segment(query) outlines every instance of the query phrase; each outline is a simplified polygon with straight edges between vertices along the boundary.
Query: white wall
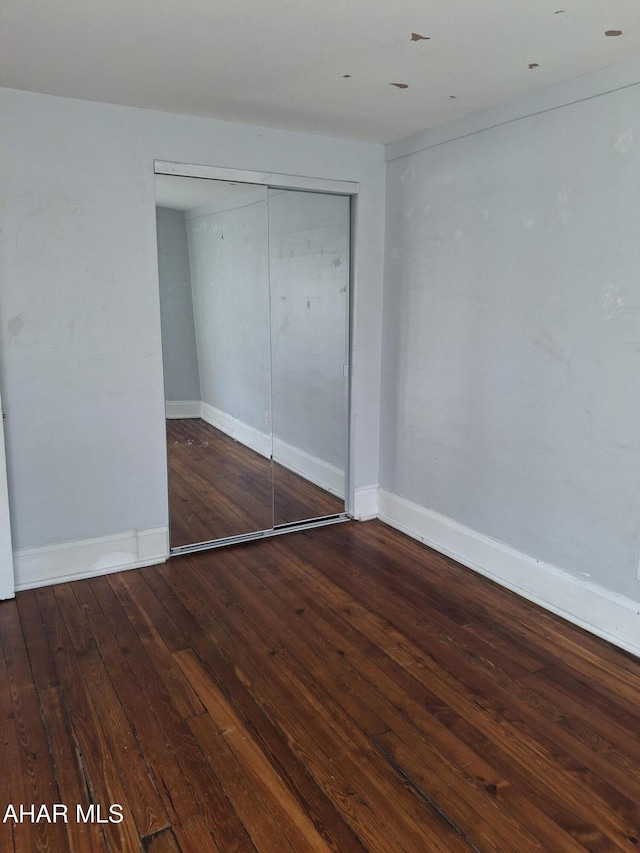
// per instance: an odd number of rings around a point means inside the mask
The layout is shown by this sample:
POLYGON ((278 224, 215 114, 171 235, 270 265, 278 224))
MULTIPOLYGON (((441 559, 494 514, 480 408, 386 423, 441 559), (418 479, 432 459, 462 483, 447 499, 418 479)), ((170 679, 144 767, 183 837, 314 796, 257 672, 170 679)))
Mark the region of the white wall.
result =
POLYGON ((51 544, 113 536, 125 532, 167 527, 166 465, 154 199, 153 159, 158 159, 361 182, 356 290, 356 357, 354 368, 356 419, 355 486, 377 483, 382 241, 384 206, 383 149, 379 146, 2 89, 0 97, 3 202, 0 241, 1 380, 5 407, 9 482, 14 542, 18 549, 48 548, 51 544))
POLYGON ((185 218, 182 211, 158 207, 156 211, 158 252, 158 264, 165 401, 197 401, 201 400, 198 359, 196 341, 188 246, 185 218))
POLYGON ((342 470, 346 470, 348 380, 344 377, 343 367, 348 361, 349 197, 305 192, 269 191, 269 223, 272 353, 272 413, 274 438, 342 470))
POLYGON ((258 188, 249 204, 245 195, 233 204, 230 200, 221 211, 200 215, 195 211, 187 212, 186 219, 201 387, 201 401, 262 433, 270 433, 271 409, 270 400, 269 293, 269 265, 266 188, 258 188))
MULTIPOLYGON (((455 124, 388 147, 386 259, 384 308, 381 467, 383 513, 401 520, 400 497, 414 513, 425 508, 440 525, 450 522, 532 557, 528 570, 534 585, 537 560, 601 588, 640 602, 640 583, 636 577, 640 547, 640 152, 640 86, 623 87, 640 78, 640 63, 632 63, 481 113, 455 124)), ((546 575, 547 601, 554 605, 554 579, 546 575)))

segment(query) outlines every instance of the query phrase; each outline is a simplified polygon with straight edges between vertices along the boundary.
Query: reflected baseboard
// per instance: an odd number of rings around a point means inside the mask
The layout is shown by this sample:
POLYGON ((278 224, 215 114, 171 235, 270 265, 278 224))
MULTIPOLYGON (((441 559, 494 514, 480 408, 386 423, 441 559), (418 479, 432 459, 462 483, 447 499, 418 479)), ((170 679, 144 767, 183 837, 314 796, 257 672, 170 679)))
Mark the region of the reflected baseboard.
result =
POLYGON ((267 459, 271 457, 271 437, 267 434, 209 404, 202 402, 199 415, 203 420, 267 459))
POLYGON ((188 419, 201 417, 201 400, 195 401, 165 401, 165 415, 167 419, 188 419))
POLYGON ((345 496, 345 474, 344 470, 295 446, 275 437, 272 444, 271 436, 203 401, 166 401, 165 406, 167 419, 178 419, 201 418, 207 423, 266 458, 273 456, 274 461, 342 500, 345 496))
POLYGON ((345 495, 345 471, 318 457, 312 455, 275 437, 273 437, 273 457, 274 461, 337 497, 343 499, 345 495))

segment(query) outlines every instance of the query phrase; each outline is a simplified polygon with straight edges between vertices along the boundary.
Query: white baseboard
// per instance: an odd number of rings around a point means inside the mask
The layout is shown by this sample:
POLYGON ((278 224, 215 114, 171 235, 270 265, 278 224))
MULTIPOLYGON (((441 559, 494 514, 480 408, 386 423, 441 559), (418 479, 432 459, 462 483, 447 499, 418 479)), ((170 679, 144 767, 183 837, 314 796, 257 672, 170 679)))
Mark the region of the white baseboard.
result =
POLYGON ((353 517, 357 520, 364 521, 373 519, 378 516, 378 504, 379 486, 367 486, 354 489, 354 496, 353 517))
POLYGON ((14 551, 14 566, 16 591, 102 575, 118 571, 166 562, 169 552, 168 527, 161 527, 127 532, 111 536, 75 541, 37 548, 14 551))
POLYGON ((208 423, 266 458, 271 458, 271 437, 228 414, 202 401, 200 417, 208 423))
POLYGON ((640 603, 570 574, 550 564, 545 563, 431 510, 384 490, 380 490, 378 516, 382 521, 415 538, 477 572, 488 577, 529 600, 633 654, 640 657, 640 603))
POLYGON ((193 401, 165 401, 165 417, 168 419, 182 419, 199 418, 201 415, 201 401, 197 400, 193 401))
POLYGON ((273 460, 309 481, 338 497, 344 499, 345 491, 345 471, 318 457, 312 455, 294 446, 274 437, 273 442, 273 460))

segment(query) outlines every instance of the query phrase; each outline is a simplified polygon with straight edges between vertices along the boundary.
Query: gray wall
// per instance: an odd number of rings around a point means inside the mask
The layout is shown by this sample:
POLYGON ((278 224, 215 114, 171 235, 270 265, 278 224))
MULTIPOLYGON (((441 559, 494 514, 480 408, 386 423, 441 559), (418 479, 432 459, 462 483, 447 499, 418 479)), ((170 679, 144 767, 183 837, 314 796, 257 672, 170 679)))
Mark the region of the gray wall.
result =
POLYGON ((165 399, 169 401, 199 401, 201 397, 190 273, 188 244, 184 214, 180 211, 157 207, 156 212, 158 250, 158 264, 165 399))
POLYGON ((383 348, 381 483, 384 488, 548 563, 640 601, 640 583, 635 579, 640 545, 640 86, 592 97, 637 78, 638 63, 621 72, 607 71, 389 148, 387 218, 383 348))
POLYGON ((348 360, 347 314, 349 271, 349 201, 347 197, 313 193, 273 191, 269 195, 269 232, 271 289, 273 389, 272 409, 274 437, 344 470, 346 466, 347 430, 347 380, 343 374, 343 366, 348 360))
POLYGON ((186 218, 202 400, 263 433, 270 434, 269 270, 266 189, 258 189, 258 200, 237 202, 237 206, 206 215, 197 215, 187 211, 186 218))
POLYGON ((166 458, 153 169, 153 158, 360 182, 359 276, 356 285, 358 359, 354 369, 357 441, 354 468, 356 486, 378 482, 378 420, 384 195, 383 150, 380 146, 3 89, 0 93, 0 133, 2 201, 0 229, 0 380, 6 412, 7 462, 14 545, 20 549, 167 525, 166 458))

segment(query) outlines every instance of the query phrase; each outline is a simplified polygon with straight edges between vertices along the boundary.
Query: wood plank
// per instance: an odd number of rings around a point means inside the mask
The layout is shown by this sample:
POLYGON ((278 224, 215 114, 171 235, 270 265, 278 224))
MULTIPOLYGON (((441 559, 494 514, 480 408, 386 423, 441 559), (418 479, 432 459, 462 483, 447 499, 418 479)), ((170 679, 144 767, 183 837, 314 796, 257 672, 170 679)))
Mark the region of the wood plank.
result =
POLYGON ((100 824, 77 822, 76 807, 80 804, 85 815, 92 799, 87 787, 83 769, 74 739, 71 725, 60 687, 52 687, 41 691, 40 696, 44 717, 47 721, 47 732, 60 794, 60 802, 68 807, 66 827, 70 848, 73 853, 102 853, 105 849, 106 843, 100 824))
POLYGON ((169 650, 156 629, 150 616, 146 611, 144 604, 133 595, 125 572, 109 575, 108 581, 152 662, 156 671, 164 682, 172 698, 172 702, 181 717, 185 719, 203 712, 205 708, 176 665, 169 650))
MULTIPOLYGON (((227 741, 229 748, 246 774, 252 787, 257 791, 269 810, 273 813, 294 850, 325 851, 329 850, 309 819, 251 736, 231 707, 225 700, 192 651, 176 653, 176 658, 185 675, 201 697, 217 730, 227 741)), ((206 729, 200 725, 200 732, 206 735, 206 729)))
POLYGON ((21 773, 20 760, 14 724, 12 719, 0 718, 0 767, 4 768, 0 775, 0 807, 2 811, 0 827, 0 850, 13 851, 17 848, 21 851, 27 851, 29 846, 28 825, 19 825, 15 827, 15 832, 18 836, 16 848, 14 845, 14 828, 12 819, 4 820, 8 806, 12 805, 16 807, 19 803, 24 803, 24 788, 21 773))
MULTIPOLYGON (((493 740, 509 748, 510 755, 529 773, 532 762, 540 766, 537 775, 542 780, 546 775, 545 787, 552 786, 557 794, 553 802, 546 800, 546 806, 553 810, 557 820, 557 806, 564 800, 568 808, 565 820, 569 830, 571 815, 580 816, 581 824, 574 830, 582 836, 590 835, 595 811, 607 816, 607 833, 598 841, 600 845, 625 843, 628 838, 635 836, 638 817, 637 804, 609 786, 594 773, 590 783, 596 786, 600 796, 590 798, 590 808, 584 808, 584 798, 574 790, 582 788, 584 779, 589 772, 589 764, 577 765, 564 750, 566 743, 562 731, 550 728, 546 719, 533 717, 526 707, 496 683, 489 688, 468 661, 452 657, 447 647, 436 646, 439 660, 446 661, 447 670, 442 669, 433 659, 434 649, 430 657, 416 650, 416 662, 411 671, 420 680, 424 671, 424 683, 493 740), (500 735, 496 738, 497 715, 492 718, 491 706, 500 703, 500 735), (451 690, 440 690, 446 680, 451 684, 451 690), (569 782, 568 773, 573 775, 573 784, 569 782), (449 672, 455 672, 457 677, 451 678, 449 672), (511 720, 505 724, 505 715, 511 720), (477 713, 480 707, 485 713, 477 713)), ((415 636, 415 627, 405 616, 410 608, 406 602, 395 604, 384 592, 381 585, 376 593, 375 579, 369 579, 366 589, 359 586, 361 597, 366 603, 363 612, 365 620, 375 619, 371 611, 379 610, 383 599, 387 614, 392 613, 395 624, 402 627, 405 638, 415 636)), ((341 575, 340 584, 346 587, 352 583, 341 575)), ((386 622, 379 620, 379 631, 387 631, 386 622)), ((541 780, 539 797, 545 799, 541 780)), ((598 834, 594 832, 593 846, 598 834)))
MULTIPOLYGON (((189 639, 192 647, 215 674, 218 681, 235 710, 241 717, 245 726, 249 727, 277 771, 304 806, 314 825, 329 847, 336 851, 348 850, 353 851, 364 850, 356 835, 350 829, 334 805, 317 784, 303 761, 291 748, 291 738, 285 737, 267 714, 249 689, 255 690, 254 671, 250 662, 243 658, 241 667, 238 655, 224 656, 228 636, 213 614, 182 580, 180 568, 184 561, 178 560, 174 571, 168 566, 161 567, 171 578, 171 587, 161 575, 158 568, 143 569, 146 578, 183 632, 189 639)), ((231 641, 231 648, 240 651, 231 641)))
MULTIPOLYGON (((313 728, 313 716, 319 717, 325 723, 315 743, 330 745, 333 753, 341 755, 341 764, 355 790, 366 791, 370 808, 379 815, 395 838, 404 837, 417 846, 434 850, 461 850, 458 837, 449 836, 443 843, 443 830, 439 818, 407 794, 398 776, 383 764, 370 742, 349 720, 346 714, 327 692, 320 689, 317 680, 321 672, 319 663, 313 663, 312 656, 306 655, 301 665, 288 655, 284 642, 278 642, 279 622, 270 618, 267 605, 252 598, 253 625, 247 620, 243 626, 243 634, 251 636, 253 645, 258 644, 264 654, 271 657, 274 667, 282 666, 285 670, 279 689, 284 690, 286 684, 295 685, 294 695, 287 691, 289 702, 295 702, 293 695, 305 699, 312 709, 312 713, 307 715, 307 725, 313 728), (263 634, 256 633, 255 616, 259 613, 269 623, 263 634)), ((233 620, 241 620, 241 613, 234 607, 233 620)), ((213 582, 212 576, 205 577, 199 574, 204 584, 213 582)), ((215 594, 207 599, 209 606, 215 607, 215 594)), ((235 581, 231 574, 224 575, 231 585, 235 581)), ((232 562, 235 558, 227 553, 224 558, 232 562)), ((218 564, 217 580, 222 567, 218 564)), ((302 710, 298 705, 297 714, 303 714, 302 710)), ((237 604, 237 596, 232 600, 237 604)))
POLYGON ((220 850, 215 843, 203 817, 199 814, 195 814, 186 820, 174 826, 174 832, 182 853, 188 853, 193 850, 197 853, 219 853, 220 850))
MULTIPOLYGON (((240 620, 233 616, 231 625, 224 625, 224 615, 216 609, 215 600, 208 597, 207 591, 199 587, 196 600, 202 610, 202 624, 213 623, 210 636, 218 642, 220 651, 234 668, 243 683, 251 686, 253 696, 286 737, 298 759, 304 761, 308 771, 334 806, 343 815, 341 821, 330 814, 328 820, 322 803, 314 800, 310 815, 317 814, 316 825, 319 830, 324 826, 323 838, 337 850, 359 850, 363 841, 367 850, 384 852, 398 845, 380 824, 380 816, 372 811, 362 797, 354 790, 353 781, 343 769, 343 760, 332 760, 327 751, 326 731, 314 711, 291 685, 288 679, 280 681, 270 656, 273 650, 256 641, 240 620), (346 837, 342 825, 342 820, 347 822, 356 836, 346 837), (251 650, 249 656, 243 653, 243 641, 249 643, 251 650), (257 665, 251 664, 257 653, 257 665)), ((172 574, 169 581, 189 601, 189 593, 182 593, 180 576, 172 574)), ((251 713, 252 727, 256 731, 256 717, 251 713)), ((267 740, 273 755, 275 740, 267 740)), ((216 673, 221 669, 214 657, 216 673)), ((295 789, 300 798, 300 785, 296 784, 295 789)))
POLYGON ((181 820, 199 812, 204 816, 217 844, 229 853, 251 851, 255 849, 237 815, 230 804, 191 732, 180 715, 164 682, 155 670, 135 631, 131 630, 130 624, 107 579, 95 578, 89 582, 123 652, 127 653, 129 663, 147 704, 147 713, 153 714, 161 729, 175 770, 181 778, 181 800, 172 802, 181 820), (129 631, 124 624, 129 624, 129 631))
MULTIPOLYGON (((466 803, 467 823, 460 814, 455 822, 467 837, 486 847, 486 839, 476 838, 485 813, 491 814, 493 834, 498 837, 498 843, 518 850, 539 849, 538 841, 488 793, 491 788, 505 784, 498 774, 476 755, 449 736, 448 730, 429 714, 420 701, 407 703, 407 680, 401 686, 388 673, 401 676, 404 672, 379 653, 377 647, 335 615, 331 607, 322 605, 322 592, 317 585, 301 594, 302 584, 293 587, 279 582, 276 571, 269 561, 262 560, 251 571, 269 580, 284 602, 297 612, 304 604, 304 623, 313 625, 315 630, 322 633, 337 654, 334 661, 327 660, 329 671, 339 672, 341 666, 350 666, 352 671, 344 675, 356 689, 356 704, 350 704, 350 712, 367 731, 361 708, 375 703, 379 708, 384 725, 402 735, 415 753, 417 749, 424 766, 430 767, 430 776, 434 781, 443 782, 442 791, 453 791, 452 807, 440 802, 432 791, 430 801, 448 815, 456 812, 456 802, 466 803), (420 734, 428 733, 428 741, 424 744, 420 734), (456 768, 461 764, 467 768, 463 774, 456 768), (474 779, 469 767, 478 768, 474 779), (505 838, 500 842, 500 831, 505 832, 505 838)), ((377 745, 381 738, 374 732, 368 731, 377 745)), ((523 815, 530 811, 530 804, 525 804, 523 815)), ((566 849, 570 849, 569 839, 565 839, 566 849)), ((541 831, 538 824, 535 835, 541 831)), ((389 733, 386 729, 382 738, 389 733)), ((416 682, 416 692, 420 692, 416 682)))
MULTIPOLYGON (((383 713, 383 725, 397 729, 401 725, 403 732, 407 729, 395 706, 400 706, 409 719, 419 721, 419 729, 409 735, 412 743, 420 742, 420 732, 428 732, 430 739, 434 734, 433 721, 429 721, 424 712, 420 702, 402 701, 401 692, 393 681, 385 677, 383 672, 369 666, 369 657, 373 654, 370 647, 360 658, 360 665, 376 683, 383 695, 367 691, 366 682, 361 684, 361 688, 351 702, 348 695, 329 688, 332 697, 340 694, 343 705, 347 699, 347 707, 351 716, 363 725, 366 717, 361 711, 373 702, 383 713), (387 697, 393 700, 393 706, 387 701, 387 697)), ((347 680, 354 686, 358 671, 341 677, 337 674, 347 658, 353 654, 345 637, 337 632, 336 639, 339 644, 340 653, 330 660, 325 652, 326 670, 342 680, 347 680)), ((520 830, 514 827, 514 821, 503 815, 508 832, 517 835, 520 830)), ((466 765, 478 765, 478 758, 468 751, 463 760, 466 765)), ((443 763, 446 752, 439 759, 438 773, 451 772, 443 763)), ((500 776, 490 769, 481 769, 489 778, 494 777, 496 782, 500 782, 500 776)), ((482 792, 476 799, 488 798, 485 785, 478 785, 478 790, 482 792)), ((267 604, 271 612, 278 606, 270 599, 267 604)), ((538 819, 536 829, 540 831, 540 819, 538 819)), ((445 742, 447 747, 451 748, 450 740, 445 742)), ((521 841, 519 845, 526 849, 526 845, 521 841)), ((263 589, 260 596, 264 599, 265 593, 263 589)), ((566 849, 571 849, 570 844, 566 844, 566 849)), ((487 808, 489 804, 485 802, 483 808, 487 808)), ((557 840, 558 830, 556 826, 555 832, 557 840)), ((305 617, 311 611, 305 610, 305 617)), ((323 636, 329 636, 326 629, 323 636)), ((282 658, 282 653, 278 652, 278 657, 282 658)), ((441 736, 439 744, 444 744, 441 736)), ((304 625, 301 630, 304 634, 304 625)), ((321 673, 317 676, 322 679, 321 673)))
POLYGON ((106 740, 97 710, 94 706, 52 589, 48 587, 38 590, 37 597, 45 628, 54 653, 58 674, 80 751, 81 757, 96 804, 100 804, 102 813, 107 813, 110 805, 117 804, 122 806, 124 817, 123 822, 103 824, 103 831, 110 850, 132 853, 141 849, 135 818, 106 740))
POLYGON ((19 592, 16 596, 16 603, 32 670, 34 685, 38 691, 58 684, 57 673, 52 653, 46 637, 34 591, 30 590, 19 592))
POLYGON ((169 818, 158 793, 139 745, 113 686, 82 611, 78 606, 76 597, 69 585, 65 585, 65 595, 61 595, 60 587, 54 588, 55 597, 66 626, 73 623, 75 637, 72 641, 76 651, 77 660, 88 691, 95 707, 100 709, 100 723, 108 746, 117 768, 141 837, 152 834, 169 825, 169 818), (82 618, 82 630, 78 632, 80 614, 82 618))
POLYGON ((150 704, 128 662, 137 650, 126 647, 127 653, 123 652, 87 580, 74 584, 74 592, 78 603, 92 627, 92 634, 126 715, 135 733, 166 809, 173 821, 190 815, 194 811, 193 799, 180 768, 166 744, 167 740, 159 717, 167 718, 166 709, 158 710, 150 704))
POLYGON ((148 853, 182 853, 173 831, 170 827, 157 834, 144 840, 144 850, 148 853))
MULTIPOLYGON (((189 720, 189 725, 215 773, 220 780, 234 808, 247 830, 257 850, 264 850, 272 846, 276 849, 291 851, 297 849, 292 846, 250 777, 245 772, 241 763, 227 741, 226 732, 220 729, 207 713, 189 720)), ((306 841, 303 836, 303 849, 307 849, 306 841)))
MULTIPOLYGON (((40 705, 33 682, 33 677, 21 627, 16 601, 3 601, 0 622, 0 637, 5 664, 24 790, 24 805, 43 804, 50 810, 54 803, 61 802, 42 721, 40 705)), ((43 822, 29 823, 30 850, 41 853, 68 850, 68 842, 63 825, 58 823, 49 825, 43 822)))

